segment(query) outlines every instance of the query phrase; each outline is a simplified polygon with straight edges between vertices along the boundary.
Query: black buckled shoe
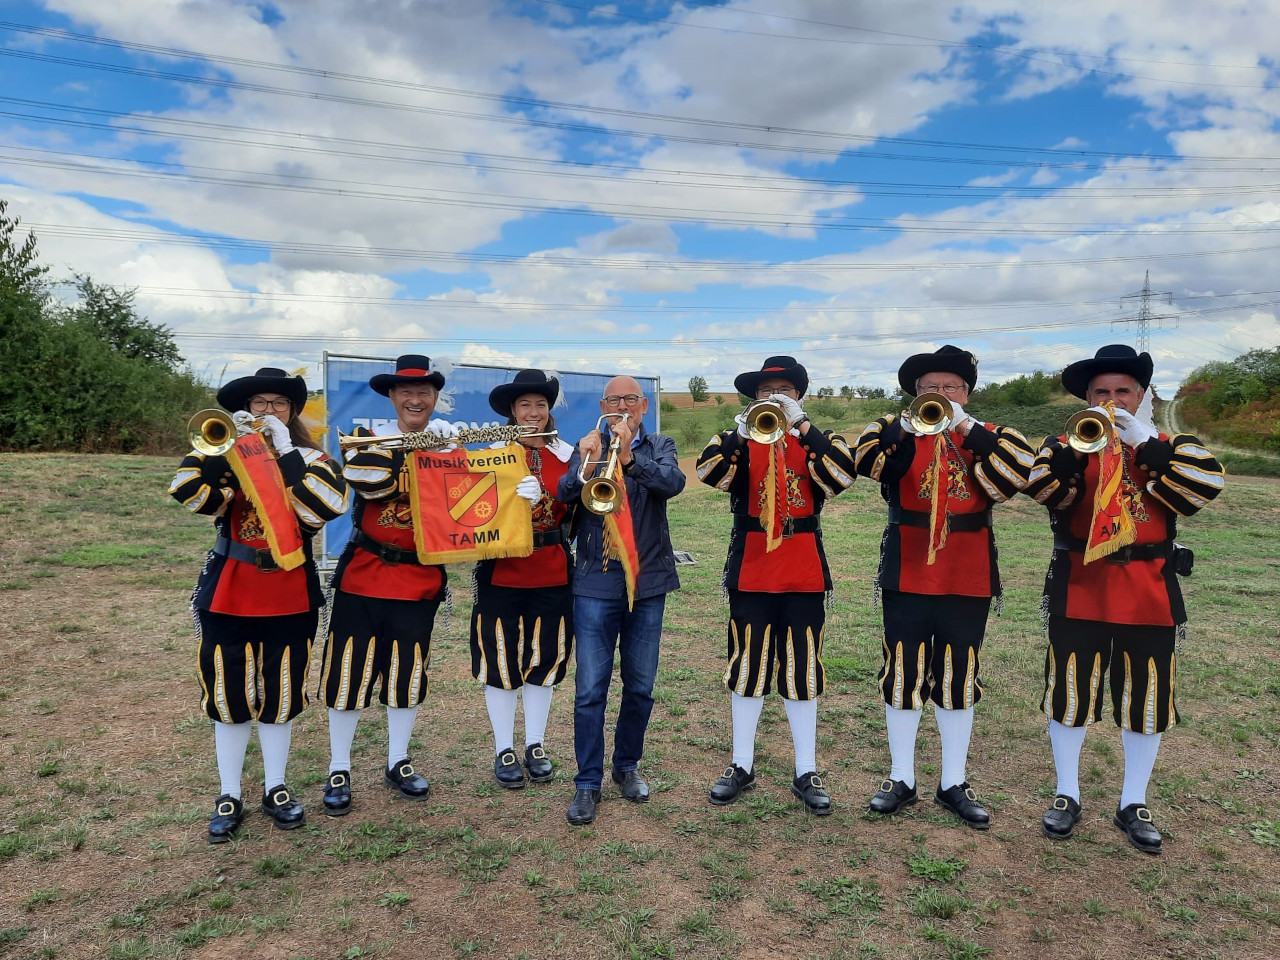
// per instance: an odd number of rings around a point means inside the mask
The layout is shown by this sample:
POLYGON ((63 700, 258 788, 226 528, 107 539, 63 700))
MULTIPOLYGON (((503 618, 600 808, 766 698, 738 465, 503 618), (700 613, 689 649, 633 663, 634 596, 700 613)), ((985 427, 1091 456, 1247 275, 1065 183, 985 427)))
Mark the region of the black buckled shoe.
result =
POLYGON ((288 830, 302 827, 306 821, 304 808, 283 783, 265 792, 261 806, 263 813, 272 818, 277 829, 288 830))
POLYGON ((1162 836, 1155 826, 1149 809, 1143 804, 1134 803, 1116 811, 1113 822, 1125 833, 1130 843, 1139 850, 1147 854, 1159 855, 1162 851, 1162 836))
POLYGON ((403 797, 414 800, 427 800, 430 793, 430 786, 427 779, 416 773, 410 760, 406 758, 384 772, 384 782, 386 786, 403 797))
POLYGON ((625 799, 634 802, 648 802, 650 794, 649 786, 635 769, 624 772, 613 769, 612 778, 620 787, 620 792, 625 799))
POLYGON ((979 803, 976 793, 967 781, 944 790, 939 786, 934 801, 949 810, 969 826, 978 830, 988 830, 990 825, 990 816, 987 810, 979 803))
POLYGON ((1082 815, 1080 802, 1066 795, 1060 794, 1055 797, 1051 806, 1042 816, 1042 831, 1046 837, 1057 840, 1069 839, 1073 833, 1075 825, 1080 822, 1082 815))
POLYGON ((918 800, 918 793, 915 786, 909 786, 903 781, 886 778, 882 782, 879 789, 869 802, 869 812, 884 815, 895 814, 905 807, 915 804, 918 800))
POLYGON ((345 816, 351 809, 352 796, 350 786, 350 775, 348 771, 334 771, 329 774, 324 791, 323 805, 326 815, 333 817, 345 816))
POLYGON ((213 844, 229 842, 242 823, 244 814, 242 801, 224 793, 215 800, 215 810, 208 827, 208 843, 213 844))
POLYGON ((497 781, 502 787, 513 790, 524 788, 525 784, 524 772, 513 749, 507 749, 497 755, 494 764, 494 774, 497 781))
POLYGON ((525 758, 525 765, 530 781, 536 783, 550 782, 554 777, 554 771, 552 763, 541 743, 536 743, 526 747, 525 758))
POLYGON ((832 801, 819 774, 815 772, 810 772, 794 779, 791 789, 792 794, 802 801, 807 812, 819 816, 829 815, 832 811, 832 801))
POLYGON ((756 777, 752 771, 747 771, 736 764, 731 764, 724 772, 722 776, 711 788, 709 798, 710 803, 714 805, 726 805, 735 801, 741 793, 753 790, 757 784, 756 777))
POLYGON ((596 807, 599 802, 601 794, 601 790, 578 789, 567 811, 566 818, 569 824, 576 825, 586 825, 592 823, 596 816, 596 807))

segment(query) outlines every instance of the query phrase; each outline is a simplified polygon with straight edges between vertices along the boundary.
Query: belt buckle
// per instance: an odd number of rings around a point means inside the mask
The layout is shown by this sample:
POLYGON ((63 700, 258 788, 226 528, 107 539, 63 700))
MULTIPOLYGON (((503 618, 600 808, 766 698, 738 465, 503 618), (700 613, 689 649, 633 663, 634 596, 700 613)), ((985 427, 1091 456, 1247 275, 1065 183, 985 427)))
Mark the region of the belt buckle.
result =
POLYGON ((256 548, 256 554, 255 565, 260 572, 276 572, 281 569, 273 557, 269 548, 256 548))
POLYGON ((1121 548, 1112 554, 1108 555, 1107 560, 1114 565, 1121 566, 1127 565, 1131 559, 1129 546, 1121 548))
POLYGON ((385 563, 392 566, 399 565, 404 551, 398 545, 392 544, 382 544, 380 552, 380 559, 385 563))
POLYGON ((541 549, 545 544, 545 534, 541 531, 533 531, 533 549, 536 550, 541 549))
POLYGON ((794 520, 792 517, 788 517, 783 521, 782 536, 782 540, 791 539, 794 535, 794 520))

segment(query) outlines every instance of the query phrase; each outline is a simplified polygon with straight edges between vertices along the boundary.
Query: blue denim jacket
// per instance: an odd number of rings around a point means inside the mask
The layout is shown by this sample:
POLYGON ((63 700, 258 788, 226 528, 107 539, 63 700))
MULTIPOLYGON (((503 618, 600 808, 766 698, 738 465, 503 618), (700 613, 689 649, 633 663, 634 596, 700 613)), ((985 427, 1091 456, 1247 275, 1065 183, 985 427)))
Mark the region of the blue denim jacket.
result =
MULTIPOLYGON (((675 443, 669 436, 649 434, 642 424, 632 447, 633 465, 624 475, 628 500, 632 514, 640 568, 636 588, 636 600, 659 595, 679 588, 667 518, 667 501, 684 490, 686 479, 679 467, 675 443)), ((622 566, 619 561, 611 561, 607 570, 603 569, 603 518, 584 509, 576 512, 576 557, 573 581, 573 594, 604 599, 624 598, 626 594, 622 566)), ((578 478, 581 459, 576 449, 558 489, 558 500, 570 503, 578 501, 583 487, 578 478)), ((612 435, 601 433, 605 449, 612 435)))

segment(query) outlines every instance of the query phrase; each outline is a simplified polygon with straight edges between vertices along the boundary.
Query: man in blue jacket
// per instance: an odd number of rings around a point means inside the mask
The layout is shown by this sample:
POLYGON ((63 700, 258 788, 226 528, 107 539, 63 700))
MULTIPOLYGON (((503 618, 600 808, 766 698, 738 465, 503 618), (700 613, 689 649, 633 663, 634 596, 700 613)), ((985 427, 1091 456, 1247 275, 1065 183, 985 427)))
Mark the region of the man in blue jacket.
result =
POLYGON ((602 460, 613 437, 619 440, 618 461, 632 516, 638 560, 634 605, 630 610, 622 562, 605 558, 603 516, 584 510, 578 512, 573 590, 577 661, 574 730, 577 765, 576 792, 566 814, 569 824, 585 825, 594 821, 604 775, 604 716, 616 647, 619 652, 623 692, 615 734, 611 774, 626 800, 647 802, 650 789, 637 770, 652 709, 666 594, 679 588, 667 521, 667 501, 684 490, 685 478, 679 467, 673 439, 645 431, 642 420, 650 404, 636 379, 621 375, 609 381, 599 405, 602 413, 631 415, 607 420, 611 434, 594 430, 580 441, 557 492, 560 501, 575 502, 582 494, 581 463, 602 460))

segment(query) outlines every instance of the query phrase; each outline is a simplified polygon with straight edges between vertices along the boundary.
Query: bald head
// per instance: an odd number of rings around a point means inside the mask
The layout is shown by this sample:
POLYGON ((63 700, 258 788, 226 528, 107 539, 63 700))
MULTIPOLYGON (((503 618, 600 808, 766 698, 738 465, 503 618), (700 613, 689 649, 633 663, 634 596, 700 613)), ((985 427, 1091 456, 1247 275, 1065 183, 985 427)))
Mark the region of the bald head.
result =
POLYGON ((606 386, 600 405, 602 413, 630 413, 632 419, 637 421, 643 418, 648 409, 649 402, 637 380, 632 377, 623 375, 613 377, 606 386))

